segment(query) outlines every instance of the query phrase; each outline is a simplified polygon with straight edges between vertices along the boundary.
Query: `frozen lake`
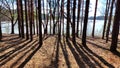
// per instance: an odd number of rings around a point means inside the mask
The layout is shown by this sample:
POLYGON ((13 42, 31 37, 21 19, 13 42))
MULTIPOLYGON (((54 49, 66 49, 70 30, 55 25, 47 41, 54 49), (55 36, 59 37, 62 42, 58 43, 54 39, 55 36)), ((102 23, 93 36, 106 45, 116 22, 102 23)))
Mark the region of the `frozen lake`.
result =
MULTIPOLYGON (((102 34, 104 22, 103 20, 96 20, 95 31, 95 36, 101 36, 102 34)), ((3 22, 2 23, 2 33, 10 34, 11 30, 11 25, 10 21, 5 21, 3 22)), ((92 32, 93 24, 93 20, 89 20, 88 23, 87 32, 87 36, 90 36, 92 32)), ((14 28, 16 28, 14 30, 17 35, 18 33, 18 25, 16 24, 14 28)), ((66 34, 66 20, 64 23, 64 28, 66 34)), ((81 30, 81 22, 79 26, 79 31, 82 31, 81 30)), ((49 23, 48 26, 48 33, 50 33, 49 27, 50 29, 49 23)), ((71 27, 70 29, 70 34, 71 32, 71 27)), ((45 31, 43 30, 42 30, 43 32, 45 31)), ((63 26, 62 27, 63 29, 63 26)), ((43 28, 43 27, 42 26, 42 28, 43 28)), ((111 32, 111 31, 110 30, 110 32, 111 32)), ((79 33, 80 33, 81 32, 79 32, 79 33)))

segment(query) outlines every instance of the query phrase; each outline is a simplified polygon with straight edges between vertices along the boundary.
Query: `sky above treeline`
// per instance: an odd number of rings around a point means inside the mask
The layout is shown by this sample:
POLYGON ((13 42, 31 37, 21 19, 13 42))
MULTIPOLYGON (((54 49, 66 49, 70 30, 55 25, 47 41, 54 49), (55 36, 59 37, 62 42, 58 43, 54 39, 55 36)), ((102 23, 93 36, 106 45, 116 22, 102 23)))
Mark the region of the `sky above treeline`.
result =
MULTIPOLYGON (((98 0, 98 7, 97 12, 97 16, 103 16, 104 14, 106 5, 105 5, 107 0, 98 0)), ((90 0, 90 7, 89 12, 89 16, 94 16, 95 6, 96 0, 90 0)), ((46 7, 46 4, 47 0, 44 0, 44 1, 46 7)), ((67 0, 64 1, 66 2, 67 0)), ((77 9, 75 10, 77 11, 77 9)), ((77 12, 75 13, 77 14, 77 12)), ((65 8, 65 10, 66 10, 66 9, 65 8)))
MULTIPOLYGON (((103 16, 105 11, 106 3, 107 0, 98 0, 98 9, 97 9, 97 16, 103 16)), ((95 3, 96 3, 96 0, 90 0, 89 16, 94 16, 94 11, 95 11, 95 3)), ((46 10, 46 6, 48 6, 48 4, 47 4, 47 0, 44 0, 44 5, 46 10)), ((65 12, 67 12, 65 7, 65 12)), ((77 14, 77 9, 76 9, 76 14, 77 14)), ((12 1, 12 0, 8 0, 8 1, 12 1)), ((67 2, 67 0, 64 1, 67 2)), ((16 8, 16 5, 14 6, 16 8)), ((42 2, 43 5, 43 2, 42 2)), ((49 0, 48 0, 49 1, 49 0)), ((61 1, 61 0, 60 0, 61 1)), ((78 3, 78 2, 77 2, 78 3)), ((67 4, 67 3, 66 4, 67 4)))

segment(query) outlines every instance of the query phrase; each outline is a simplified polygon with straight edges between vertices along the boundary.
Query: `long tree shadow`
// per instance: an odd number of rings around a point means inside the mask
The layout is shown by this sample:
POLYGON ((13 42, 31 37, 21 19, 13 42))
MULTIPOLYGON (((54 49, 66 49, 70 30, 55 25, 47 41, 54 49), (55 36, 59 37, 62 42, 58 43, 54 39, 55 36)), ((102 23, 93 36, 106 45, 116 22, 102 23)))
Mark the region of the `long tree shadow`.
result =
POLYGON ((79 47, 80 47, 83 52, 88 55, 88 57, 92 59, 92 61, 94 61, 96 65, 100 67, 101 68, 105 68, 102 66, 101 65, 95 58, 92 57, 94 56, 88 53, 87 52, 78 42, 77 45, 79 47))
POLYGON ((23 52, 28 49, 30 49, 28 48, 32 46, 30 45, 32 45, 38 40, 36 40, 31 43, 29 42, 31 41, 29 41, 22 45, 17 47, 17 48, 14 49, 0 56, 0 66, 4 65, 5 64, 9 61, 11 60, 16 56, 22 52, 23 52), (29 44, 29 45, 28 46, 28 44, 29 44))
POLYGON ((107 48, 103 47, 99 45, 97 45, 97 44, 87 40, 87 43, 92 44, 92 45, 105 50, 110 50, 107 48))
POLYGON ((112 52, 113 54, 119 56, 120 58, 120 51, 119 53, 116 49, 116 51, 112 52))
MULTIPOLYGON (((35 40, 38 38, 36 38, 32 41, 23 39, 16 37, 12 37, 14 38, 8 38, 10 39, 6 40, 6 44, 9 44, 5 46, 1 48, 0 47, 0 51, 2 54, 0 56, 0 67, 1 67, 9 62, 11 65, 10 64, 10 68, 16 67, 17 66, 19 68, 23 68, 30 60, 34 55, 40 48, 38 41, 39 40, 35 40), (11 64, 10 62, 11 60, 12 62, 11 64)), ((51 36, 45 36, 47 37, 43 40, 45 40, 51 36)))
POLYGON ((53 67, 52 66, 56 68, 60 67, 59 66, 58 61, 59 63, 59 46, 60 48, 59 42, 56 36, 56 40, 54 44, 55 45, 53 53, 54 52, 56 52, 52 54, 54 55, 51 56, 53 56, 53 60, 51 61, 51 65, 49 66, 53 67))
MULTIPOLYGON (((87 40, 87 43, 92 44, 92 45, 102 49, 110 51, 110 49, 99 45, 93 42, 87 40)), ((120 57, 120 51, 119 53, 117 50, 113 52, 112 53, 120 57)), ((90 40, 91 40, 91 39, 90 38, 90 40)), ((100 43, 101 43, 101 42, 100 41, 100 43)), ((118 44, 119 44, 119 43, 118 42, 118 44)), ((119 46, 118 45, 118 47, 119 47, 119 46)))
POLYGON ((25 41, 25 45, 27 41, 29 44, 30 41, 28 39, 28 41, 20 39, 18 41, 14 42, 7 43, 8 45, 0 48, 0 53, 4 52, 6 50, 14 47, 15 48, 19 46, 19 44, 24 43, 25 41))
MULTIPOLYGON (((84 63, 80 57, 82 56, 80 55, 75 51, 77 50, 73 48, 72 44, 68 41, 66 41, 67 44, 75 59, 77 63, 80 68, 86 68, 85 64, 84 63)), ((88 61, 87 59, 86 61, 88 61)))
MULTIPOLYGON (((36 48, 38 43, 33 44, 31 47, 27 48, 29 49, 24 52, 26 53, 22 53, 24 54, 18 58, 11 66, 10 68, 13 68, 16 64, 17 66, 17 64, 20 60, 24 59, 25 56, 30 52, 36 48)), ((29 58, 29 57, 28 56, 28 58, 29 58)))
MULTIPOLYGON (((79 43, 74 44, 75 50, 77 50, 81 56, 84 56, 82 57, 83 60, 87 64, 87 63, 90 63, 90 65, 88 64, 89 67, 95 66, 96 63, 99 67, 103 68, 100 63, 96 62, 96 60, 92 56, 89 55, 91 54, 100 60, 101 62, 104 63, 104 65, 106 65, 107 67, 109 67, 109 68, 114 68, 114 66, 107 62, 106 60, 104 60, 104 59, 93 52, 88 47, 85 47, 85 49, 83 50, 82 46, 79 43), (91 57, 92 60, 95 61, 95 64, 91 63, 91 61, 90 62, 88 62, 85 60, 84 59, 88 59, 88 61, 89 61, 88 57, 91 57), (85 56, 86 53, 88 55, 88 57, 87 56, 85 56), (78 47, 77 44, 79 44, 78 47), (82 51, 84 52, 82 53, 82 51), (82 49, 82 50, 79 50, 82 49), (85 51, 85 50, 87 50, 85 51), (89 54, 89 53, 91 53, 89 54), (88 52, 88 53, 87 53, 88 52)), ((70 45, 70 44, 67 44, 70 45)), ((70 43, 69 41, 68 41, 70 43)), ((70 39, 71 40, 71 39, 70 39)))
MULTIPOLYGON (((23 63, 19 65, 18 68, 21 68, 25 66, 34 55, 41 47, 41 45, 40 47, 38 43, 37 43, 33 46, 34 47, 29 50, 33 49, 33 51, 25 60, 25 61, 21 62, 23 63)), ((26 51, 26 53, 27 53, 27 52, 26 51)), ((13 63, 13 65, 14 65, 14 64, 13 63)))
POLYGON ((100 63, 96 62, 96 60, 91 56, 92 61, 90 60, 89 56, 90 57, 90 55, 88 54, 86 55, 86 53, 83 50, 80 49, 77 44, 73 46, 75 47, 79 54, 80 54, 84 62, 90 67, 95 68, 96 67, 96 63, 100 68, 104 68, 100 65, 100 63), (92 61, 95 61, 95 63, 92 62, 92 61), (87 56, 87 55, 89 55, 87 56))
POLYGON ((65 41, 64 37, 63 36, 63 40, 64 46, 60 40, 60 42, 61 48, 66 62, 68 68, 71 68, 71 66, 68 55, 68 50, 67 52, 65 41))
MULTIPOLYGON (((86 54, 88 51, 88 55, 89 53, 93 55, 97 58, 105 65, 110 68, 114 68, 114 66, 109 63, 104 59, 98 55, 96 54, 86 46, 87 47, 83 46, 85 48, 84 51, 86 50, 87 51, 86 54)), ((81 46, 80 43, 79 46, 81 46)), ((81 48, 83 49, 82 46, 81 48)))

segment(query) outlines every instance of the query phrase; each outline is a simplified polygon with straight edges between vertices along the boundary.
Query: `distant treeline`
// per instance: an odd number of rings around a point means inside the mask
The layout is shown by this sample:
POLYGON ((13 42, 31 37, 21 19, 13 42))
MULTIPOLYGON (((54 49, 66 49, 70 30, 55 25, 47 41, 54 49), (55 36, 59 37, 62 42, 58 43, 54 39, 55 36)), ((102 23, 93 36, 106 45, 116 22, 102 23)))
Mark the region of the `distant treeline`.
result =
MULTIPOLYGON (((96 16, 96 20, 104 20, 105 17, 103 16, 96 16)), ((94 16, 92 16, 88 18, 91 20, 94 20, 94 16)), ((113 20, 113 17, 112 18, 113 20)))

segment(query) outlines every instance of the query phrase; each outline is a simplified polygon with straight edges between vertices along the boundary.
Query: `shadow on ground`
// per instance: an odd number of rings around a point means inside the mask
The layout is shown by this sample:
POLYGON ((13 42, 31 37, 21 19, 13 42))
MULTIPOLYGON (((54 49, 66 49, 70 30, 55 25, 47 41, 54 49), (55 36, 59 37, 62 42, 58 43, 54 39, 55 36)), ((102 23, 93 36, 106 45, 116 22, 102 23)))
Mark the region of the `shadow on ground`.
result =
MULTIPOLYGON (((53 58, 51 60, 50 66, 47 67, 52 68, 61 68, 60 63, 62 63, 61 58, 62 56, 65 64, 62 66, 66 66, 68 68, 73 68, 74 64, 72 62, 74 59, 76 64, 79 68, 88 68, 86 67, 93 68, 102 68, 106 67, 111 68, 115 68, 115 67, 102 57, 97 54, 92 50, 88 47, 86 47, 80 44, 80 42, 77 42, 77 43, 73 45, 71 40, 66 41, 65 37, 64 36, 60 42, 58 39, 59 38, 55 36, 56 40, 57 41, 50 41, 52 42, 56 42, 52 45, 54 46, 53 50, 54 48, 52 55, 53 58), (70 57, 71 55, 72 57, 72 58, 70 57)), ((30 40, 20 39, 22 38, 16 37, 12 37, 8 39, 3 40, 5 41, 7 45, 6 45, 1 48, 0 49, 0 67, 2 67, 8 64, 9 64, 10 68, 16 67, 19 68, 23 68, 31 59, 34 55, 40 48, 40 46, 38 44, 38 39, 36 38, 34 38, 34 40, 30 42, 30 40)), ((97 44, 90 41, 86 41, 93 46, 95 46, 102 49, 106 50, 110 50, 109 49, 101 46, 97 44)), ((120 57, 120 53, 119 52, 115 52, 114 54, 120 57)), ((43 40, 47 40, 48 37, 51 37, 49 36, 47 36, 43 38, 43 40)))
POLYGON ((16 67, 21 68, 25 66, 36 52, 40 49, 40 46, 38 45, 38 41, 39 40, 35 39, 33 41, 22 39, 18 37, 14 37, 14 34, 13 37, 11 36, 10 35, 9 39, 4 39, 4 41, 6 45, 0 48, 0 54, 1 52, 0 57, 0 67, 5 67, 5 65, 11 66, 9 67, 12 68, 18 66, 16 67))
MULTIPOLYGON (((65 37, 62 41, 58 41, 56 45, 55 55, 54 59, 55 57, 54 61, 55 61, 53 66, 55 67, 53 68, 59 68, 59 63, 60 65, 59 61, 60 63, 60 57, 59 59, 60 55, 60 51, 61 49, 64 57, 65 63, 67 67, 68 68, 72 68, 73 64, 71 64, 72 60, 73 59, 69 59, 69 53, 68 55, 69 51, 67 50, 70 50, 71 54, 72 52, 73 58, 76 62, 76 64, 77 64, 79 68, 87 68, 85 67, 93 68, 97 68, 95 67, 102 68, 106 67, 111 68, 116 68, 106 60, 97 54, 92 51, 92 50, 87 47, 85 47, 78 42, 77 43, 73 45, 71 40, 67 41, 65 41, 65 37)), ((98 47, 99 48, 106 50, 107 50, 109 49, 100 46, 94 43, 90 42, 87 42, 98 47)))

